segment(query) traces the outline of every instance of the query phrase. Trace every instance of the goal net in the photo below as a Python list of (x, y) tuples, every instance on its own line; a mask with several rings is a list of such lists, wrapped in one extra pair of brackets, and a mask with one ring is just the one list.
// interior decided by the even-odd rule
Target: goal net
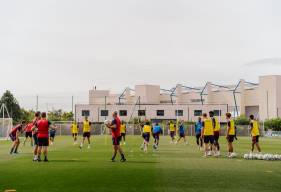
[(13, 126), (13, 119), (11, 118), (0, 118), (0, 140), (8, 139), (9, 135), (9, 133), (11, 130)]

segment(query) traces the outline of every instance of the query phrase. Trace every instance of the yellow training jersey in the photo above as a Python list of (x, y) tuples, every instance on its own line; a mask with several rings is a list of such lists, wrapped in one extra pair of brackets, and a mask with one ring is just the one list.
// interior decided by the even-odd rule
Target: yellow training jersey
[(169, 127), (169, 131), (176, 131), (175, 124), (174, 123), (170, 123)]
[(213, 128), (212, 120), (208, 118), (209, 119), (206, 119), (202, 122), (204, 122), (204, 128), (203, 135), (206, 136), (210, 136), (214, 135)]
[(232, 119), (228, 122), (230, 123), (230, 127), (228, 127), (229, 132), (227, 133), (230, 135), (235, 135), (235, 124), (233, 119)]
[(121, 124), (120, 127), (120, 133), (126, 133), (126, 125), (125, 124)]
[(152, 127), (149, 125), (144, 125), (143, 130), (144, 133), (151, 133), (151, 131)]
[(78, 132), (78, 125), (75, 123), (73, 123), (71, 127), (71, 130), (73, 134), (77, 134)]
[(253, 126), (251, 131), (251, 135), (254, 137), (255, 136), (259, 136), (260, 134), (258, 125), (258, 121), (254, 120), (251, 121), (251, 122)]
[(90, 122), (88, 121), (84, 121), (83, 124), (83, 132), (90, 132)]
[(219, 123), (218, 118), (214, 118), (215, 120), (215, 126), (214, 131), (220, 131), (220, 121)]

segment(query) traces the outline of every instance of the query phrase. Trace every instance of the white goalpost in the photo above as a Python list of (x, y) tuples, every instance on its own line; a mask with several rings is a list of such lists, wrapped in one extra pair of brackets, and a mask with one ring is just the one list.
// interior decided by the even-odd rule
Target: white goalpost
[(5, 104), (2, 104), (0, 108), (0, 115), (1, 113), (0, 122), (0, 140), (5, 140), (5, 139), (7, 140), (9, 136), (9, 132), (10, 132), (13, 126), (13, 120), (10, 116), (6, 106)]

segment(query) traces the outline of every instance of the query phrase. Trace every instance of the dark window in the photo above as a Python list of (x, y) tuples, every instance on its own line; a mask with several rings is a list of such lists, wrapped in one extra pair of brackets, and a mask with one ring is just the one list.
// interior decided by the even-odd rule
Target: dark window
[(120, 110), (119, 113), (120, 116), (127, 116), (127, 110)]
[(164, 116), (164, 110), (157, 110), (157, 116)]
[(108, 116), (108, 110), (101, 110), (100, 113), (100, 115), (105, 117)]
[(183, 116), (183, 110), (176, 110), (175, 112), (175, 116)]
[(194, 110), (194, 116), (202, 116), (202, 110)]
[(146, 116), (146, 111), (144, 110), (138, 110), (138, 116)]
[(221, 110), (214, 110), (214, 116), (221, 116)]
[(82, 116), (83, 116), (86, 117), (84, 116), (89, 117), (90, 115), (90, 111), (88, 110), (82, 110)]

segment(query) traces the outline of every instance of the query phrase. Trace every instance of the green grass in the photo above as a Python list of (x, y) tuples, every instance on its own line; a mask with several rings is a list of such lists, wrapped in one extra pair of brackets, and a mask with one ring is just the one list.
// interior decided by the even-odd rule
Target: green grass
[[(150, 145), (150, 151), (146, 154), (140, 151), (139, 146), (142, 141), (141, 137), (135, 136), (129, 136), (127, 144), (124, 148), (127, 156), (128, 162), (124, 163), (117, 162), (113, 163), (109, 161), (111, 154), (111, 139), (99, 136), (91, 138), (94, 143), (91, 149), (84, 148), (82, 151), (76, 146), (72, 146), (72, 137), (57, 137), (54, 146), (50, 147), (49, 163), (37, 163), (32, 162), (31, 146), (20, 147), (20, 155), (9, 155), (8, 153), (11, 143), (6, 141), (0, 141), (0, 191), (7, 189), (15, 189), (19, 192), (53, 192), (58, 191), (77, 192), (98, 191), (107, 192), (157, 191), (162, 192), (169, 191), (173, 192), (188, 191), (251, 191), (255, 192), (260, 191), (281, 191), (281, 162), (255, 161), (243, 160), (242, 158), (232, 159), (228, 159), (223, 156), (219, 158), (202, 158), (202, 152), (199, 152), (195, 144), (194, 138), (190, 138), (190, 144), (186, 146), (182, 144), (174, 145), (169, 144), (169, 137), (162, 137), (160, 141), (160, 147), (158, 152), (153, 152)], [(269, 139), (261, 138), (261, 145), (264, 152), (281, 154), (281, 139)], [(240, 138), (234, 145), (237, 153), (241, 155), (249, 151), (250, 143), (250, 138)], [(225, 138), (220, 138), (221, 142), (222, 154), (225, 155), (226, 147)]]

